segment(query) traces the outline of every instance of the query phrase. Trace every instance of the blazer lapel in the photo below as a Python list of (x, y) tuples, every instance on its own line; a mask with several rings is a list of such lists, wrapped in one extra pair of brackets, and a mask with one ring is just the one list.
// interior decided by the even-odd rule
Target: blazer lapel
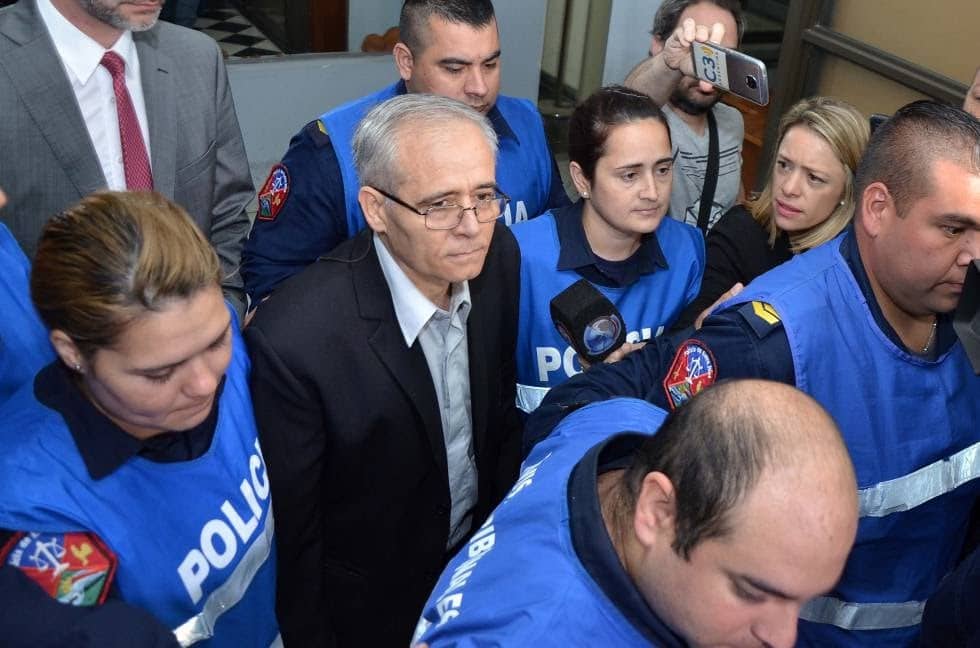
[(133, 34), (139, 58), (141, 79), (147, 113), (151, 161), (154, 189), (169, 198), (174, 198), (175, 184), (177, 141), (177, 103), (172, 72), (173, 63), (171, 59), (158, 51), (156, 29), (145, 32), (138, 32)]
[(9, 20), (4, 23), (3, 34), (20, 46), (10, 49), (0, 60), (0, 67), (4, 68), (24, 105), (80, 196), (105, 188), (107, 184), (68, 78), (49, 35), (32, 0), (22, 0), (7, 10)]
[(486, 321), (482, 307), (486, 302), (481, 293), (484, 283), (482, 274), (469, 282), (470, 296), (472, 305), (467, 322), (467, 341), (468, 349), (473, 446), (477, 457), (482, 456), (486, 437), (489, 412), (493, 404), (488, 402), (488, 393), (497, 391), (487, 389), (488, 360), (484, 341), (487, 340)]
[(361, 317), (377, 323), (377, 327), (369, 337), (368, 343), (395, 381), (410, 399), (421, 418), (433, 453), (433, 458), (448, 486), (448, 471), (445, 444), (437, 398), (425, 357), (418, 340), (411, 348), (407, 347), (395, 314), (389, 289), (382, 272), (374, 247), (370, 230), (365, 230), (359, 236), (351, 257), (358, 260), (351, 264), (355, 293)]

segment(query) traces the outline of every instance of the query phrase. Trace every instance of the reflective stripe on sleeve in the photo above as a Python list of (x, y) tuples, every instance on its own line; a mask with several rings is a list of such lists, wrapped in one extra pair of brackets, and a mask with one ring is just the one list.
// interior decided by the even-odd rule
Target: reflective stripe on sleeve
[[(243, 598), (256, 574), (265, 563), (271, 552), (274, 533), (273, 511), (270, 504), (262, 533), (249, 548), (228, 579), (209, 595), (200, 613), (192, 617), (173, 630), (173, 632), (181, 646), (190, 646), (198, 642), (212, 637), (214, 627), (220, 616), (232, 608)], [(281, 638), (277, 637), (272, 646), (281, 645)]]
[(807, 621), (832, 625), (848, 630), (881, 630), (914, 626), (920, 623), (925, 603), (917, 601), (897, 603), (852, 603), (829, 597), (819, 597), (807, 603), (801, 610), (800, 618)]
[(881, 517), (912, 509), (944, 494), (980, 476), (980, 463), (977, 458), (980, 453), (980, 442), (962, 450), (948, 458), (937, 461), (906, 475), (859, 490), (860, 510), (860, 517)]
[(540, 387), (520, 384), (518, 383), (516, 387), (516, 404), (519, 409), (527, 413), (533, 412), (540, 404), (550, 389), (546, 387)]

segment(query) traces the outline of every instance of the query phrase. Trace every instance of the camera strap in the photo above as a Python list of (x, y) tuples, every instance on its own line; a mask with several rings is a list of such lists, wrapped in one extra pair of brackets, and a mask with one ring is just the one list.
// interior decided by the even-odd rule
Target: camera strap
[(698, 229), (706, 236), (709, 228), (709, 223), (719, 171), (719, 160), (720, 156), (717, 127), (713, 109), (709, 109), (707, 115), (709, 138), (708, 153), (697, 224)]

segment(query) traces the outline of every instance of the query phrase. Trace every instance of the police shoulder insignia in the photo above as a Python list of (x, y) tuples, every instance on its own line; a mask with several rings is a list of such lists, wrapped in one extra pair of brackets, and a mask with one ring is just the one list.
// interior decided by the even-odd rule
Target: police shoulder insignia
[(290, 184), (288, 172), (284, 164), (280, 163), (273, 167), (266, 181), (258, 193), (258, 202), (257, 219), (271, 221), (275, 219), (288, 197)]
[(763, 338), (774, 330), (782, 327), (782, 323), (778, 314), (770, 304), (760, 301), (747, 302), (738, 307), (738, 312), (760, 339)]
[(317, 148), (322, 148), (330, 143), (330, 139), (329, 134), (322, 120), (318, 119), (307, 124), (306, 129), (308, 134)]
[(79, 606), (89, 606), (103, 603), (109, 593), (117, 566), (117, 559), (114, 553), (105, 546), (95, 534), (82, 532), (50, 533), (16, 533), (0, 551), (0, 563), (19, 569), (51, 596), (62, 603)]
[(715, 382), (717, 374), (715, 360), (709, 348), (702, 341), (690, 339), (680, 345), (671, 364), (670, 368), (663, 381), (663, 385), (670, 408), (674, 409), (685, 402), (698, 393)]

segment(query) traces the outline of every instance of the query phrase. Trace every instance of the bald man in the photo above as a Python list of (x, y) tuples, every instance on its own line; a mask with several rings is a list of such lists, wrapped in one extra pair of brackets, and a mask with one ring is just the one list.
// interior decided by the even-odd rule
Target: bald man
[(590, 405), (568, 416), (527, 458), (517, 484), (461, 552), (450, 562), (424, 609), (415, 638), (436, 647), (466, 638), (467, 645), (578, 645), (585, 636), (591, 645), (676, 647), (714, 645), (791, 647), (795, 643), (799, 610), (806, 601), (830, 589), (839, 578), (857, 530), (856, 477), (836, 424), (814, 400), (789, 385), (756, 380), (726, 382), (708, 389), (670, 415), (643, 401), (621, 398)]

